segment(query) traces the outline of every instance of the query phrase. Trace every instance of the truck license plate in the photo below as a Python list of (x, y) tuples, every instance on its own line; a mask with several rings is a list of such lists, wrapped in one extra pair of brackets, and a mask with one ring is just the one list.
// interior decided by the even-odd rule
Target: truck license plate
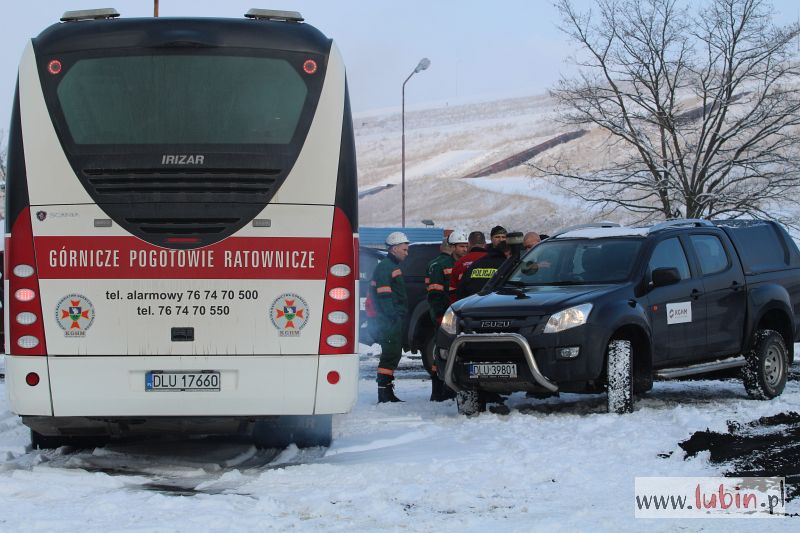
[(469, 365), (469, 378), (517, 378), (517, 365), (509, 363), (474, 363)]
[(180, 372), (164, 371), (148, 371), (145, 376), (145, 391), (220, 391), (220, 372), (214, 371)]

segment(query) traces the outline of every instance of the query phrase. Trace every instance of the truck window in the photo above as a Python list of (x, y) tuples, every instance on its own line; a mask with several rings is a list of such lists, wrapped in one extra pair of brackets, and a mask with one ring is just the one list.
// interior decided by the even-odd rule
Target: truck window
[(747, 271), (752, 272), (766, 271), (783, 269), (789, 266), (789, 258), (780, 236), (773, 226), (765, 223), (737, 227), (734, 232), (739, 253)]
[(691, 235), (690, 239), (697, 255), (700, 265), (702, 275), (708, 275), (724, 271), (729, 267), (729, 259), (721, 242), (717, 236), (711, 235)]
[(524, 258), (509, 279), (513, 282), (521, 282), (527, 285), (587, 284), (620, 282), (628, 278), (641, 246), (641, 241), (627, 238), (621, 239), (587, 239), (555, 241), (540, 244), (533, 248)]
[(651, 272), (657, 268), (676, 268), (680, 274), (682, 280), (690, 278), (690, 271), (684, 250), (677, 237), (673, 237), (658, 243), (653, 251), (649, 264), (649, 271)]

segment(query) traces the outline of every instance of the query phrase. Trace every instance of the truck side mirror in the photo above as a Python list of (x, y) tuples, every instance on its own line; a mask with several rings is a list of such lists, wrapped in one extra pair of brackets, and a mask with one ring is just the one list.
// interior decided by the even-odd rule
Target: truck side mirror
[(657, 268), (652, 271), (652, 287), (660, 287), (670, 285), (677, 283), (682, 279), (677, 268), (673, 267), (660, 267), (662, 268)]

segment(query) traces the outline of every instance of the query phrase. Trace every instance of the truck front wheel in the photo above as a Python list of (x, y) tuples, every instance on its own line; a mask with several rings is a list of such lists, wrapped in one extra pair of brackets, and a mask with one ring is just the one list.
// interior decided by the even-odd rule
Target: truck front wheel
[(756, 331), (753, 346), (749, 352), (745, 354), (746, 362), (742, 372), (743, 382), (748, 395), (753, 399), (766, 400), (779, 396), (783, 391), (787, 380), (788, 372), (788, 352), (782, 337), (777, 331), (765, 329)]
[(486, 403), (479, 391), (467, 390), (456, 392), (456, 402), (459, 415), (474, 416), (486, 410)]
[(423, 365), (426, 370), (432, 377), (434, 373), (433, 369), (435, 358), (434, 360), (435, 340), (435, 332), (427, 337), (422, 348), (421, 353)]
[(609, 342), (607, 350), (607, 412), (621, 414), (633, 412), (632, 348), (631, 340), (621, 339), (614, 339)]

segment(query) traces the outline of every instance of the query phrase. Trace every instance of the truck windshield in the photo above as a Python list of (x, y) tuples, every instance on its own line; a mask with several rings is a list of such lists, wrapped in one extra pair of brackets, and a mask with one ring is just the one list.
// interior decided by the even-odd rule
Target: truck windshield
[(617, 282), (628, 279), (642, 242), (641, 239), (623, 238), (618, 239), (569, 239), (545, 242), (532, 249), (523, 259), (508, 279), (507, 283), (518, 286), (527, 285), (562, 285), (585, 284), (603, 284)]

